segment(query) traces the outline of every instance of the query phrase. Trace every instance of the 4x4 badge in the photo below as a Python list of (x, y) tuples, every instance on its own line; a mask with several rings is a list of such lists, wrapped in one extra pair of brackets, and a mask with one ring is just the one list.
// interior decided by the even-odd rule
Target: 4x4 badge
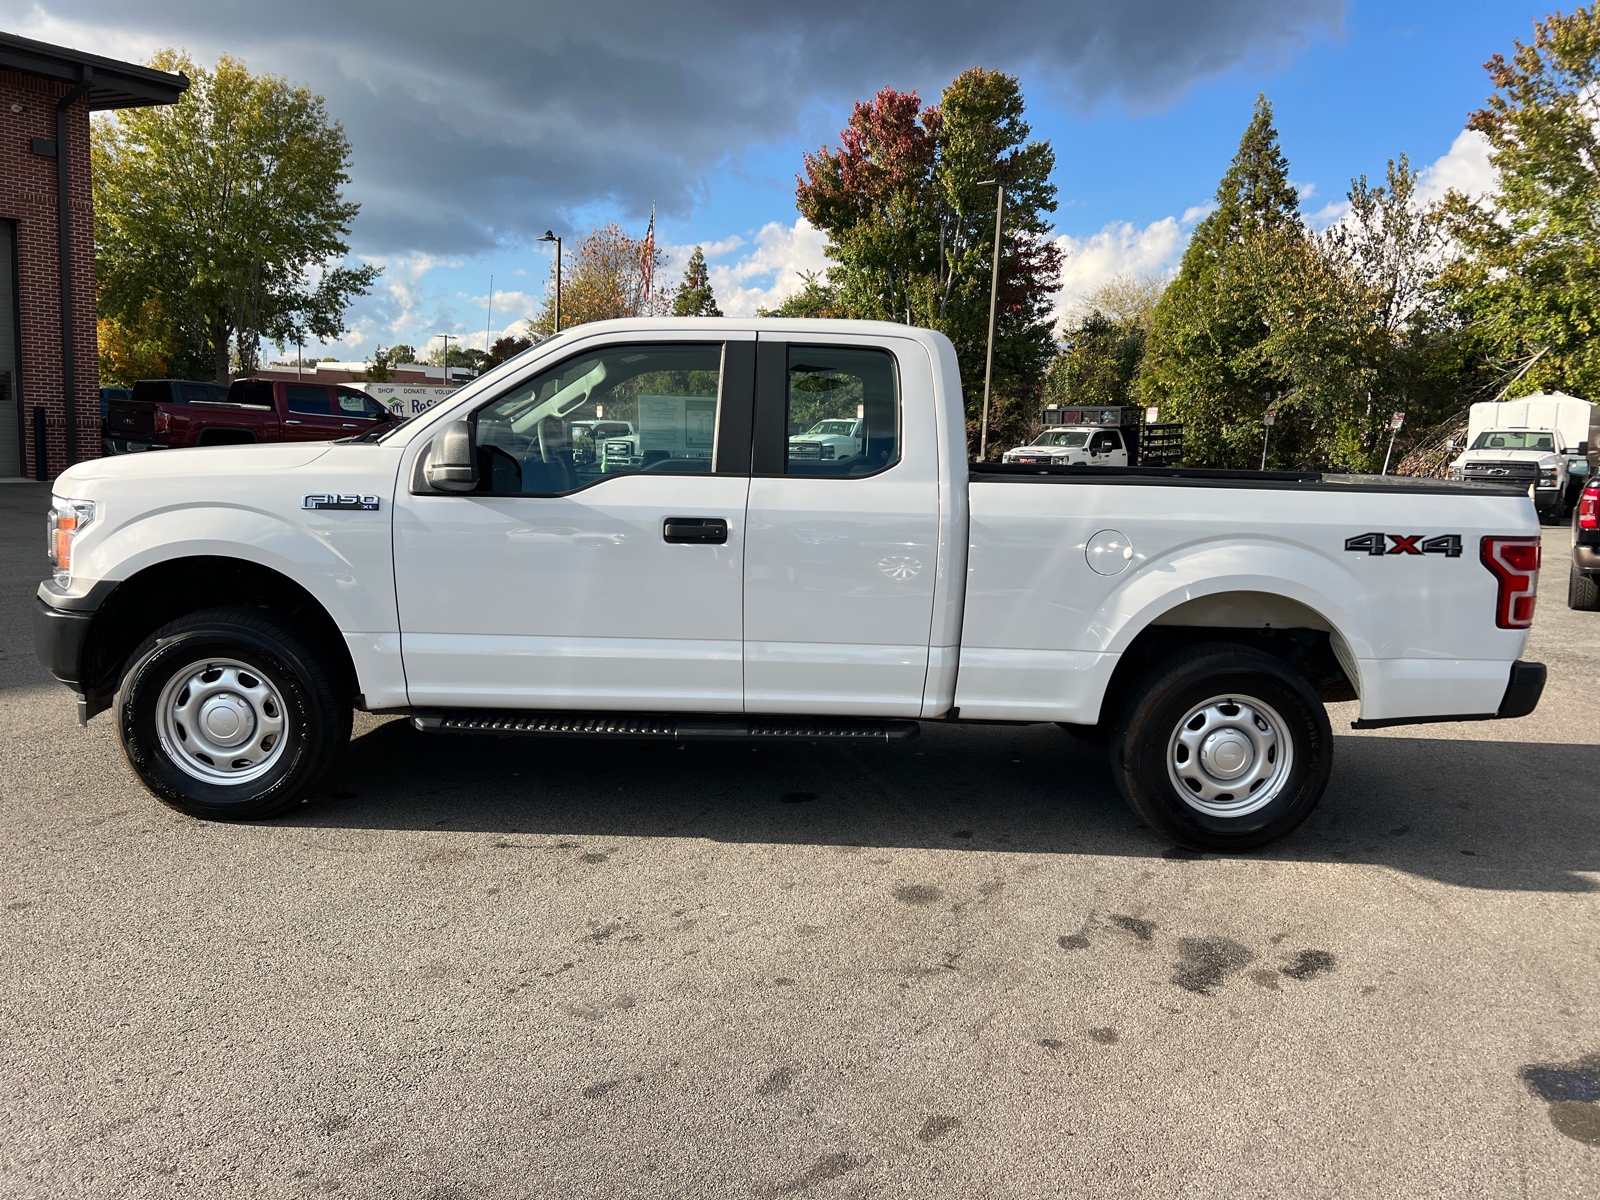
[(1462, 556), (1462, 538), (1457, 534), (1431, 536), (1388, 534), (1380, 532), (1371, 532), (1347, 538), (1344, 543), (1345, 551), (1365, 553), (1371, 556), (1441, 554), (1449, 558)]
[(303, 497), (302, 508), (308, 510), (350, 510), (373, 511), (380, 509), (380, 501), (378, 495), (332, 494), (308, 494)]

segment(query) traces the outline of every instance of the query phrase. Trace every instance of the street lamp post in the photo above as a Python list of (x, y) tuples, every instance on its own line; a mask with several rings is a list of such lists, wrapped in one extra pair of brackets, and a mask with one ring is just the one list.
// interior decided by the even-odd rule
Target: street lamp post
[(552, 230), (547, 230), (545, 234), (537, 240), (541, 242), (554, 242), (556, 250), (556, 261), (554, 331), (558, 333), (561, 329), (561, 238), (555, 235)]
[(448, 356), (448, 345), (449, 341), (453, 335), (445, 334), (441, 334), (444, 343), (443, 362), (444, 377), (443, 382), (445, 387), (449, 386), (450, 382)]
[(1002, 184), (995, 180), (980, 181), (976, 186), (985, 187), (994, 186), (997, 190), (997, 202), (991, 284), (991, 300), (989, 317), (983, 405), (981, 424), (979, 461), (986, 460), (991, 394), (993, 356), (996, 323), (998, 280), (1004, 199), (1004, 189)]

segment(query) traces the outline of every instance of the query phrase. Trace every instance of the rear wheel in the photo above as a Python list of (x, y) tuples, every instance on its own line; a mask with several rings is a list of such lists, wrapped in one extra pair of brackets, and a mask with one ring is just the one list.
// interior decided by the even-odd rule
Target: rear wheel
[(211, 819), (251, 819), (277, 815), (296, 805), (333, 765), (350, 738), (352, 708), (324, 658), (277, 617), (253, 608), (223, 608), (189, 615), (162, 627), (137, 649), (117, 694), (118, 733), (127, 761), (146, 787), (166, 804), (191, 815)]
[(1568, 604), (1570, 609), (1580, 611), (1600, 611), (1600, 584), (1595, 577), (1580, 570), (1575, 563), (1570, 566)]
[(1111, 737), (1111, 760), (1117, 786), (1134, 811), (1152, 828), (1179, 844), (1222, 851), (1249, 851), (1283, 837), (1305, 820), (1320, 799), (1331, 772), (1331, 731), (1325, 708), (1305, 681), (1274, 657), (1249, 648), (1220, 643), (1192, 647), (1158, 663), (1130, 699)]

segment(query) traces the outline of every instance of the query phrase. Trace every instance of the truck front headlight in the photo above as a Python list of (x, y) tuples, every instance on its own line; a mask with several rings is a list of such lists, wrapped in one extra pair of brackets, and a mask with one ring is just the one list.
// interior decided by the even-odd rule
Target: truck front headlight
[(1557, 486), (1559, 477), (1559, 472), (1558, 468), (1542, 468), (1539, 473), (1539, 487), (1553, 487)]
[(1464, 473), (1462, 469), (1458, 467), (1452, 467), (1449, 471), (1448, 476), (1451, 481), (1460, 481), (1464, 480)]
[(70, 586), (73, 546), (76, 538), (94, 519), (96, 505), (93, 501), (52, 496), (52, 509), (47, 517), (47, 555), (53, 565), (53, 578), (55, 583), (63, 587)]

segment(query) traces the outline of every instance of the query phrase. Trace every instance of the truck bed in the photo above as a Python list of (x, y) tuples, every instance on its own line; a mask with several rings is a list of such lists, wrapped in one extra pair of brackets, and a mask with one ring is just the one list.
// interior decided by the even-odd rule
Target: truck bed
[(1345, 492), (1381, 492), (1411, 495), (1482, 495), (1527, 496), (1526, 487), (1497, 483), (1358, 474), (1140, 466), (1126, 467), (1075, 465), (1062, 467), (988, 462), (969, 462), (969, 483), (1080, 483), (1182, 487), (1218, 487), (1234, 489), (1301, 490), (1341, 489)]
[(1496, 579), (1480, 560), (1480, 539), (1513, 531), (1537, 534), (1537, 524), (1526, 489), (1431, 479), (1171, 468), (1008, 465), (971, 463), (968, 491), (970, 529), (957, 701), (962, 717), (1096, 722), (1110, 676), (1141, 630), (1167, 625), (1214, 628), (1220, 637), (1324, 634), (1362, 702), (1364, 719), (1496, 712), (1507, 685), (1508, 665), (1521, 654), (1524, 631), (1495, 628)]

